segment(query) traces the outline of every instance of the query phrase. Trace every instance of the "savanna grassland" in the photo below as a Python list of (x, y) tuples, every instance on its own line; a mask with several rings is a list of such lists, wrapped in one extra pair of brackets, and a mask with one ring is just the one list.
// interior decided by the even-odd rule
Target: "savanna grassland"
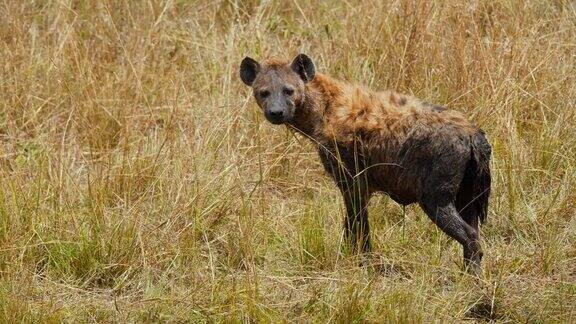
[[(195, 322), (199, 321), (270, 322), (413, 322), (479, 320), (511, 322), (576, 322), (576, 3), (569, 1), (374, 1), (27, 1), (3, 0), (0, 5), (0, 322)], [(322, 170), (313, 146), (303, 137), (267, 123), (237, 73), (243, 56), (290, 58), (302, 51), (315, 59), (318, 71), (379, 89), (395, 89), (461, 111), (486, 131), (493, 146), (493, 190), (487, 224), (482, 227), (484, 276), (477, 280), (462, 271), (461, 246), (443, 234), (415, 205), (403, 208), (384, 196), (375, 197), (370, 204), (375, 265), (361, 267), (356, 257), (343, 252), (342, 227), (344, 209), (339, 192)]]

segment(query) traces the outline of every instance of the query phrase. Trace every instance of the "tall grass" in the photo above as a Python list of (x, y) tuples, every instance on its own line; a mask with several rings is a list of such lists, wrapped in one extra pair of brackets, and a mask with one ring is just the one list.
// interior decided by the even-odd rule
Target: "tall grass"
[[(418, 322), (476, 319), (511, 321), (576, 321), (576, 21), (576, 3), (569, 1), (480, 0), (476, 1), (212, 1), (8, 1), (0, 1), (0, 318), (2, 322), (117, 321), (193, 321), (210, 320), (261, 321)], [(386, 197), (376, 197), (370, 206), (376, 267), (359, 267), (356, 258), (343, 252), (341, 228), (344, 210), (338, 190), (322, 172), (312, 144), (283, 128), (266, 124), (238, 75), (239, 62), (246, 55), (261, 58), (276, 56), (290, 58), (300, 51), (312, 56), (321, 72), (379, 89), (396, 89), (465, 113), (487, 132), (494, 149), (493, 169), (494, 183), (488, 222), (483, 228), (484, 276), (479, 282), (461, 272), (461, 249), (440, 232), (416, 206), (403, 209)]]

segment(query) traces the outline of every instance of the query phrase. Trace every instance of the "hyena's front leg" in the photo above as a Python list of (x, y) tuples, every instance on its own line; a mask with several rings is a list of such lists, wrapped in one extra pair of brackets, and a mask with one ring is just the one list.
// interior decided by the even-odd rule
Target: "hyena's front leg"
[(345, 238), (354, 253), (362, 252), (366, 253), (371, 251), (367, 205), (370, 198), (370, 193), (366, 177), (362, 175), (357, 176), (363, 169), (360, 161), (353, 156), (348, 150), (341, 148), (328, 149), (324, 147), (319, 149), (320, 156), (325, 169), (332, 177), (342, 193), (346, 209), (346, 216), (344, 222)]
[(350, 245), (354, 253), (362, 252), (363, 253), (367, 253), (371, 252), (370, 234), (367, 205), (369, 200), (369, 196), (367, 188), (360, 181), (356, 181), (351, 184), (344, 184), (340, 183), (339, 186), (343, 196), (346, 209), (346, 215), (344, 223), (345, 238)]

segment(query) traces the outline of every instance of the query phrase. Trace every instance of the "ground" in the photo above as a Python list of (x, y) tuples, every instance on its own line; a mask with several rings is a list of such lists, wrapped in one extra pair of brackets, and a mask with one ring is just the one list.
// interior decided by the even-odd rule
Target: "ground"
[[(511, 322), (576, 322), (576, 48), (576, 3), (569, 1), (407, 1), (99, 1), (46, 1), (0, 1), (0, 322), (195, 322), (199, 321), (316, 322), (412, 322), (480, 320)], [(484, 275), (480, 280), (463, 273), (460, 246), (440, 232), (415, 205), (403, 208), (383, 195), (370, 202), (375, 265), (362, 267), (343, 247), (341, 227), (345, 211), (338, 190), (323, 172), (312, 145), (304, 138), (266, 122), (237, 73), (243, 56), (291, 58), (301, 51), (314, 58), (318, 71), (378, 89), (395, 89), (462, 112), (486, 131), (493, 146), (493, 191), (487, 223), (483, 227)]]

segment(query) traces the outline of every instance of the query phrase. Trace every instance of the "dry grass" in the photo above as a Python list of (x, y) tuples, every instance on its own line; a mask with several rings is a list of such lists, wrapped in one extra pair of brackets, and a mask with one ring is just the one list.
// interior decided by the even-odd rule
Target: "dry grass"
[[(0, 6), (0, 321), (216, 321), (418, 322), (481, 319), (516, 322), (576, 322), (576, 10), (576, 3), (568, 1), (483, 0), (465, 4), (459, 1), (243, 1), (4, 1)], [(315, 58), (320, 71), (380, 89), (393, 88), (464, 112), (487, 131), (494, 148), (494, 185), (488, 224), (483, 227), (485, 277), (478, 282), (461, 272), (461, 248), (443, 235), (417, 207), (401, 208), (386, 197), (375, 198), (370, 206), (376, 255), (386, 271), (358, 266), (354, 257), (341, 253), (341, 223), (344, 212), (338, 191), (322, 171), (313, 148), (305, 139), (266, 123), (237, 74), (239, 63), (246, 54), (259, 58), (275, 55), (290, 58), (301, 50)]]

